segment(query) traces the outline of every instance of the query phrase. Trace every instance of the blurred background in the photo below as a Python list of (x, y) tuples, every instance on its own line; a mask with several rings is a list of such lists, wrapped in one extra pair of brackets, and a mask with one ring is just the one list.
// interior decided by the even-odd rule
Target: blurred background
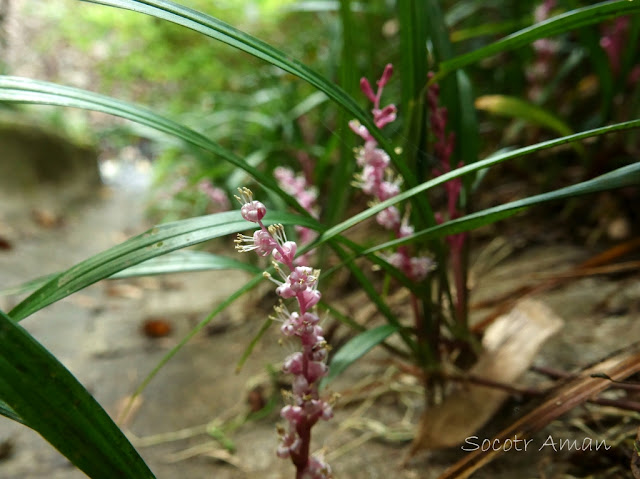
[[(346, 127), (347, 118), (320, 92), (274, 67), (192, 31), (136, 13), (75, 1), (1, 0), (0, 7), (2, 66), (3, 73), (57, 82), (149, 106), (153, 110), (194, 128), (267, 172), (283, 164), (303, 173), (322, 193), (332, 178), (332, 168), (342, 160), (351, 162), (356, 139)], [(480, 124), (478, 138), (457, 141), (479, 141), (480, 157), (505, 147), (518, 146), (637, 117), (640, 111), (639, 19), (623, 17), (498, 55), (467, 69), (474, 89)], [(398, 69), (410, 59), (403, 52), (402, 34), (394, 0), (346, 1), (245, 0), (241, 1), (185, 0), (181, 3), (212, 15), (275, 46), (335, 81), (366, 105), (358, 86), (359, 77), (378, 78), (385, 64), (391, 61)], [(156, 132), (105, 115), (67, 109), (19, 107), (26, 121), (95, 149), (103, 180), (143, 188), (153, 184), (146, 202), (153, 221), (163, 221), (227, 209), (230, 192), (247, 179), (229, 165)], [(527, 179), (515, 188), (548, 189), (591, 177), (626, 163), (640, 148), (635, 131), (603, 140), (595, 155), (590, 149), (572, 148), (540, 154), (535, 161), (516, 161), (493, 170), (484, 181), (501, 183), (498, 197), (477, 197), (477, 208), (518, 196), (500, 178)], [(593, 2), (548, 0), (535, 4), (513, 0), (442, 1), (454, 54), (468, 52), (535, 22)], [(411, 97), (409, 79), (396, 75), (385, 92), (385, 100), (399, 105), (399, 120), (386, 130), (398, 144), (406, 147), (406, 113)], [(433, 45), (427, 44), (430, 65), (434, 65)], [(508, 103), (513, 97), (525, 102), (525, 106)]]

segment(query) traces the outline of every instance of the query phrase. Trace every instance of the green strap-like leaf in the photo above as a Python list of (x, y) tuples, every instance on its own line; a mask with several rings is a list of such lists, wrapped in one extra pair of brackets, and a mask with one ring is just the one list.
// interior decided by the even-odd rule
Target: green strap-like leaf
[(640, 12), (640, 0), (619, 0), (604, 2), (565, 13), (554, 17), (526, 28), (484, 47), (445, 61), (440, 64), (440, 70), (432, 81), (436, 81), (447, 74), (488, 57), (524, 46), (542, 38), (547, 38), (586, 26), (602, 22), (609, 19)]
[(490, 157), (480, 161), (459, 168), (430, 180), (375, 205), (328, 229), (319, 237), (317, 241), (328, 240), (361, 222), (375, 215), (388, 207), (417, 195), (453, 179), (510, 160), (543, 150), (588, 138), (623, 130), (640, 127), (640, 120), (633, 120), (587, 131), (551, 140)]
[(412, 242), (419, 238), (430, 238), (446, 236), (471, 230), (501, 220), (533, 206), (552, 201), (624, 187), (640, 185), (640, 161), (615, 170), (590, 180), (553, 191), (533, 196), (483, 210), (413, 234), (404, 238), (387, 242), (366, 250), (361, 254), (370, 254), (374, 252)]
[(134, 479), (154, 478), (154, 476), (121, 431), (97, 402), (62, 364), (20, 326), (4, 313), (0, 311), (0, 399), (30, 427), (40, 434), (75, 465), (93, 479), (129, 478)]
[(0, 415), (4, 416), (12, 420), (26, 425), (23, 419), (6, 403), (0, 399)]
[(117, 279), (164, 274), (189, 272), (221, 270), (241, 270), (256, 274), (260, 269), (251, 264), (225, 256), (210, 253), (202, 251), (175, 251), (175, 252), (148, 260), (112, 275), (109, 279)]
[(399, 329), (395, 326), (387, 324), (376, 328), (371, 329), (359, 334), (344, 345), (331, 359), (328, 376), (322, 380), (322, 387), (334, 379), (348, 367), (374, 347), (381, 343)]
[[(10, 314), (14, 320), (19, 321), (42, 308), (100, 280), (111, 276), (118, 272), (152, 258), (214, 238), (231, 234), (248, 229), (251, 225), (241, 217), (239, 211), (232, 211), (174, 222), (161, 225), (81, 262), (63, 273), (59, 274), (16, 306)], [(295, 215), (286, 213), (270, 213), (266, 223), (298, 224), (314, 228), (320, 228), (315, 221)]]
[(569, 135), (573, 133), (570, 127), (560, 118), (552, 112), (544, 108), (516, 97), (501, 95), (487, 95), (476, 98), (475, 107), (493, 114), (513, 118), (522, 119), (548, 128), (561, 135)]
[[(109, 279), (117, 279), (164, 274), (215, 270), (242, 270), (255, 273), (259, 270), (256, 266), (228, 257), (200, 251), (177, 251), (159, 257), (148, 260), (112, 275)], [(38, 289), (60, 273), (54, 273), (27, 282), (15, 287), (0, 290), (0, 296), (4, 296), (24, 293)]]
[[(511, 118), (518, 119), (542, 126), (554, 131), (560, 135), (570, 135), (574, 133), (568, 124), (553, 112), (538, 105), (529, 102), (520, 98), (504, 95), (485, 95), (475, 99), (475, 107), (480, 110), (483, 110), (495, 115)], [(578, 143), (574, 143), (573, 146), (580, 155), (585, 155), (584, 147)]]
[(187, 127), (155, 113), (150, 110), (134, 104), (118, 100), (88, 91), (20, 77), (0, 76), (0, 101), (11, 103), (20, 103), (43, 104), (78, 108), (102, 112), (130, 120), (168, 134), (207, 151), (225, 160), (248, 173), (265, 187), (275, 192), (291, 207), (305, 216), (309, 216), (296, 200), (282, 190), (271, 176), (265, 174), (250, 164), (201, 134)]

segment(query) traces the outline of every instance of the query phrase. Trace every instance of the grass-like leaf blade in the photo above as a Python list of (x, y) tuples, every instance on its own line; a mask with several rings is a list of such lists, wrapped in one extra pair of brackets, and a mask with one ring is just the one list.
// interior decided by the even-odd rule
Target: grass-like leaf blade
[(154, 478), (153, 474), (114, 422), (96, 401), (65, 367), (25, 330), (4, 313), (0, 311), (0, 398), (30, 427), (40, 434), (80, 469), (93, 479), (129, 478), (134, 479)]
[(279, 195), (288, 205), (300, 213), (308, 216), (307, 212), (299, 206), (298, 202), (280, 188), (272, 177), (263, 173), (252, 165), (203, 135), (187, 127), (155, 113), (148, 109), (134, 104), (84, 90), (26, 78), (7, 76), (0, 76), (0, 102), (17, 103), (42, 104), (77, 108), (101, 112), (127, 119), (173, 136), (192, 145), (203, 149), (245, 171), (264, 186)]
[(567, 12), (521, 30), (484, 47), (442, 62), (438, 73), (433, 81), (435, 81), (451, 72), (477, 62), (488, 57), (524, 46), (542, 38), (547, 38), (586, 26), (602, 22), (609, 19), (640, 12), (640, 0), (618, 0), (604, 2)]
[(561, 135), (569, 135), (573, 133), (570, 127), (560, 118), (552, 112), (542, 107), (516, 97), (501, 95), (485, 95), (475, 99), (475, 105), (477, 109), (483, 110), (496, 115), (524, 120), (550, 129)]
[(225, 256), (210, 253), (202, 251), (177, 251), (148, 260), (112, 275), (109, 279), (118, 279), (134, 277), (189, 272), (223, 270), (242, 270), (252, 273), (256, 273), (260, 270), (254, 265)]
[[(75, 265), (67, 271), (56, 276), (16, 306), (10, 314), (13, 319), (18, 321), (46, 306), (98, 281), (149, 259), (214, 238), (231, 234), (248, 229), (251, 225), (242, 218), (238, 210), (173, 222), (158, 226)], [(314, 221), (293, 214), (273, 212), (269, 214), (267, 223), (298, 224), (313, 228), (319, 227)]]
[(24, 421), (10, 406), (0, 399), (0, 415), (8, 418), (12, 420), (26, 425)]
[(322, 386), (327, 384), (343, 372), (347, 368), (374, 347), (380, 344), (399, 329), (393, 325), (387, 324), (366, 331), (359, 334), (348, 342), (331, 358), (330, 363), (329, 374), (322, 381)]
[(549, 192), (529, 197), (490, 208), (456, 219), (435, 227), (428, 228), (401, 239), (387, 242), (365, 250), (362, 255), (412, 242), (419, 238), (430, 238), (446, 236), (471, 230), (501, 220), (533, 206), (552, 201), (630, 186), (640, 186), (640, 161), (617, 169), (590, 180)]
[[(247, 263), (224, 256), (200, 251), (178, 251), (158, 257), (153, 258), (119, 272), (109, 277), (108, 279), (118, 279), (175, 273), (203, 271), (236, 269), (256, 273), (257, 267)], [(5, 296), (24, 293), (38, 289), (60, 273), (55, 273), (34, 279), (14, 287), (0, 290), (0, 296)]]

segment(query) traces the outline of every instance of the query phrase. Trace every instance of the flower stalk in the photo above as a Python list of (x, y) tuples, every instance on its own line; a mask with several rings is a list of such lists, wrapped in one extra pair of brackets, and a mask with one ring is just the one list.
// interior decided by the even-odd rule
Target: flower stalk
[[(451, 171), (451, 159), (455, 146), (455, 135), (451, 132), (447, 134), (446, 129), (448, 118), (447, 108), (439, 106), (439, 85), (435, 83), (429, 86), (427, 92), (427, 102), (429, 113), (431, 132), (434, 140), (433, 149), (434, 155), (438, 163), (432, 171), (436, 177)], [(455, 312), (458, 323), (467, 329), (467, 298), (466, 271), (464, 258), (467, 233), (459, 233), (445, 237), (449, 247), (449, 253), (456, 292)], [(461, 216), (458, 206), (462, 185), (462, 178), (455, 178), (445, 183), (444, 186), (447, 199), (447, 213), (449, 221)], [(442, 214), (436, 214), (436, 220), (440, 223), (445, 222)], [(456, 167), (462, 167), (463, 163), (459, 162)], [(433, 78), (433, 73), (429, 73), (429, 79)]]

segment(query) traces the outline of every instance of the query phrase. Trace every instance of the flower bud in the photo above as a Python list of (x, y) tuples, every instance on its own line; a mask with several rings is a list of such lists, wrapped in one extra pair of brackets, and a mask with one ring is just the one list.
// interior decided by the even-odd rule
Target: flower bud
[(248, 203), (243, 204), (241, 208), (241, 214), (244, 219), (251, 222), (257, 223), (263, 219), (266, 214), (266, 209), (265, 205), (258, 201), (255, 200)]
[(288, 373), (296, 375), (301, 374), (303, 369), (302, 360), (303, 360), (301, 352), (296, 352), (285, 359), (282, 369), (284, 373)]
[(321, 362), (313, 361), (309, 361), (307, 369), (307, 379), (310, 383), (314, 383), (319, 379), (325, 376), (328, 370), (327, 364)]

